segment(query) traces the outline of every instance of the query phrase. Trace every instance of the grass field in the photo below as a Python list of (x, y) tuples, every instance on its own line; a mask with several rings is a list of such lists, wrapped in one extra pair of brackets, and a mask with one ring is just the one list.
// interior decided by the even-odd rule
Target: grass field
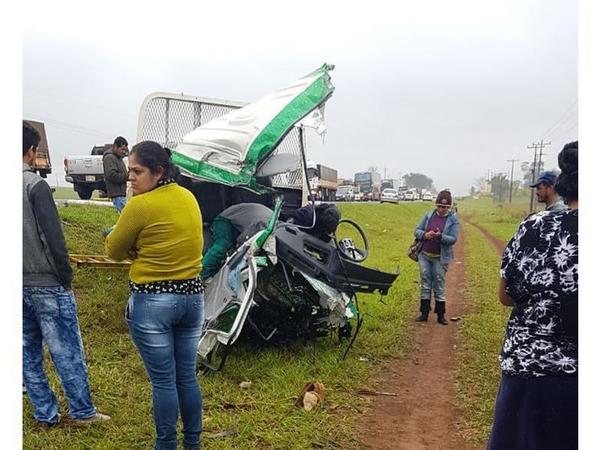
[[(476, 227), (463, 221), (463, 231), (466, 243), (465, 258), (466, 296), (471, 309), (462, 322), (459, 333), (460, 343), (456, 379), (458, 395), (458, 403), (461, 410), (460, 429), (468, 440), (485, 443), (492, 426), (495, 399), (500, 378), (498, 358), (501, 349), (510, 308), (502, 306), (498, 301), (497, 290), (499, 278), (500, 257), (493, 246)], [(504, 242), (508, 242), (516, 230), (523, 217), (527, 215), (529, 204), (524, 198), (512, 204), (495, 204), (488, 197), (477, 200), (466, 200), (461, 203), (460, 213), (471, 222), (483, 227), (495, 237)]]
[[(529, 211), (529, 202), (526, 198), (521, 198), (511, 204), (505, 203), (496, 203), (492, 202), (491, 198), (482, 198), (478, 200), (469, 199), (462, 202), (460, 211), (463, 216), (468, 217), (470, 221), (483, 227), (491, 233), (495, 237), (505, 242), (508, 242), (516, 230), (518, 225), (524, 217), (528, 215)], [(542, 209), (536, 203), (537, 210)]]
[[(260, 449), (356, 448), (354, 425), (370, 400), (354, 395), (356, 388), (371, 387), (371, 375), (381, 361), (408, 351), (411, 345), (406, 338), (407, 321), (412, 319), (418, 295), (418, 268), (405, 255), (416, 223), (430, 204), (340, 205), (344, 216), (355, 220), (363, 226), (370, 240), (370, 256), (367, 265), (390, 271), (400, 269), (400, 276), (382, 303), (376, 295), (359, 296), (361, 310), (365, 317), (363, 328), (346, 360), (339, 361), (345, 347), (332, 337), (319, 338), (316, 347), (316, 360), (313, 359), (313, 347), (300, 342), (285, 348), (256, 349), (247, 344), (236, 345), (222, 372), (201, 377), (204, 400), (204, 446), (213, 449)], [(24, 399), (24, 449), (123, 449), (151, 447), (154, 437), (151, 409), (151, 390), (141, 360), (130, 339), (123, 316), (128, 293), (127, 274), (122, 270), (76, 269), (74, 285), (94, 400), (100, 411), (112, 415), (113, 421), (84, 429), (64, 425), (48, 430), (41, 430), (34, 425), (29, 402)], [(100, 254), (103, 248), (101, 231), (116, 221), (117, 216), (111, 208), (68, 206), (59, 209), (71, 253)], [(306, 381), (319, 380), (326, 385), (326, 401), (323, 407), (308, 414), (292, 405)], [(66, 416), (66, 406), (52, 368), (51, 383), (60, 398), (62, 413)], [(222, 438), (210, 438), (211, 434), (235, 429), (235, 434)], [(240, 381), (252, 381), (252, 388), (244, 390), (238, 387)]]
[[(79, 199), (78, 194), (74, 190), (72, 186), (65, 187), (63, 186), (59, 186), (57, 187), (53, 187), (54, 191), (53, 195), (55, 199)], [(99, 198), (99, 191), (94, 191), (93, 193), (92, 200), (95, 200)]]
[[(372, 376), (382, 361), (391, 357), (401, 357), (412, 350), (407, 334), (408, 321), (412, 321), (418, 296), (418, 267), (404, 255), (417, 221), (431, 205), (420, 203), (392, 204), (340, 204), (343, 215), (360, 223), (370, 239), (370, 254), (366, 264), (388, 271), (400, 270), (400, 276), (382, 303), (376, 295), (359, 295), (361, 311), (365, 318), (363, 328), (346, 360), (339, 361), (345, 347), (333, 336), (319, 339), (315, 347), (298, 342), (285, 348), (256, 348), (238, 341), (222, 372), (201, 377), (204, 400), (204, 446), (211, 449), (253, 448), (270, 449), (305, 449), (309, 448), (348, 449), (358, 448), (355, 425), (368, 406), (369, 399), (353, 394), (357, 388), (371, 387)], [(59, 427), (46, 431), (34, 426), (29, 402), (24, 400), (24, 449), (126, 449), (151, 447), (154, 437), (151, 409), (151, 389), (140, 358), (129, 337), (123, 315), (128, 292), (125, 270), (75, 269), (74, 289), (78, 300), (79, 314), (94, 400), (100, 410), (113, 416), (113, 421), (86, 429), (70, 427), (67, 421)], [(459, 422), (461, 431), (469, 440), (484, 443), (491, 426), (495, 396), (500, 374), (497, 361), (509, 309), (499, 305), (496, 295), (499, 261), (496, 251), (476, 227), (466, 224), (465, 218), (486, 228), (495, 236), (506, 241), (511, 237), (528, 205), (524, 203), (499, 206), (486, 199), (461, 201), (460, 216), (466, 243), (465, 270), (466, 282), (465, 293), (471, 307), (460, 323), (459, 363), (455, 378), (459, 395), (457, 402), (462, 412)], [(70, 252), (88, 254), (103, 253), (101, 231), (118, 220), (114, 209), (82, 206), (64, 206), (60, 212)], [(326, 400), (323, 407), (308, 414), (292, 405), (305, 381), (322, 381), (326, 387)], [(51, 384), (59, 396), (64, 416), (66, 406), (52, 368)], [(235, 429), (235, 434), (218, 439), (210, 435)], [(251, 389), (239, 389), (240, 381), (252, 381)]]
[(507, 318), (510, 310), (499, 303), (497, 296), (497, 291), (499, 272), (499, 257), (496, 250), (474, 225), (464, 224), (463, 229), (466, 244), (465, 255), (466, 296), (471, 310), (463, 319), (459, 334), (460, 344), (458, 358), (458, 369), (456, 377), (459, 406), (462, 412), (460, 427), (466, 438), (478, 442), (485, 441), (491, 429), (496, 394), (500, 376), (498, 357), (502, 345)]

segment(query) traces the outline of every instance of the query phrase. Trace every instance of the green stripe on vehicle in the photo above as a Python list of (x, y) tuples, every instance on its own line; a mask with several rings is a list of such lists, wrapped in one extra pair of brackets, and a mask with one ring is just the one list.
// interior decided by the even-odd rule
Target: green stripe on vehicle
[(258, 194), (269, 192), (269, 190), (257, 184), (254, 177), (245, 173), (235, 174), (228, 171), (212, 165), (205, 162), (199, 161), (176, 151), (172, 151), (171, 159), (174, 164), (183, 168), (191, 174), (210, 182), (214, 182), (231, 186), (243, 186)]
[(302, 93), (297, 96), (283, 109), (273, 119), (261, 132), (255, 139), (249, 148), (242, 171), (248, 173), (254, 173), (257, 165), (289, 131), (294, 125), (322, 103), (333, 90), (332, 86), (328, 83), (328, 75), (327, 66), (323, 66), (322, 71), (322, 75), (307, 87)]

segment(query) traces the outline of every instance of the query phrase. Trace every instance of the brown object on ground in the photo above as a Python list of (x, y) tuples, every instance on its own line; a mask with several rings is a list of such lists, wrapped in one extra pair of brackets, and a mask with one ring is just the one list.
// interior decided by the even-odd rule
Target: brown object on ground
[[(325, 392), (325, 388), (323, 384), (319, 382), (306, 382), (300, 394), (296, 400), (294, 404), (298, 407), (306, 407), (304, 400), (307, 393), (310, 392), (316, 394), (316, 402), (321, 402), (324, 400)], [(314, 404), (310, 409), (315, 406)], [(315, 398), (311, 398), (311, 401)]]
[[(459, 345), (457, 325), (443, 326), (433, 320), (425, 322), (406, 322), (412, 329), (410, 334), (415, 344), (413, 354), (401, 360), (394, 360), (384, 364), (376, 383), (382, 391), (397, 392), (398, 397), (380, 396), (374, 397), (371, 408), (360, 421), (358, 439), (363, 449), (425, 450), (468, 450), (484, 447), (481, 443), (477, 445), (466, 442), (458, 433), (457, 424), (460, 415), (456, 405), (453, 373), (456, 365), (456, 349)], [(455, 261), (463, 264), (450, 263), (446, 279), (446, 291), (447, 311), (462, 317), (468, 308), (463, 293), (465, 279), (464, 246), (462, 234), (454, 248)], [(419, 298), (414, 298), (414, 313), (418, 314)]]

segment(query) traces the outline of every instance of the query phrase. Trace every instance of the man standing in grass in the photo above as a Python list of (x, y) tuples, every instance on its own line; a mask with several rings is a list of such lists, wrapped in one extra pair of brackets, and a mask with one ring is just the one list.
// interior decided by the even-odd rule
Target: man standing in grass
[(103, 165), (105, 180), (107, 195), (112, 201), (116, 211), (120, 214), (126, 203), (126, 192), (128, 176), (128, 171), (123, 159), (128, 150), (128, 143), (124, 137), (120, 136), (115, 139), (111, 150), (106, 152), (103, 156)]
[(58, 214), (49, 185), (32, 169), (40, 139), (39, 133), (27, 122), (23, 122), (23, 374), (26, 390), (34, 409), (34, 418), (40, 425), (51, 426), (57, 424), (60, 419), (57, 400), (49, 385), (44, 369), (43, 342), (47, 345), (63, 387), (71, 416), (77, 424), (110, 420), (109, 416), (98, 413), (91, 399), (87, 372), (74, 295), (71, 289), (73, 275)]
[(536, 182), (529, 186), (536, 189), (536, 193), (537, 201), (546, 205), (546, 210), (555, 212), (559, 212), (568, 209), (566, 204), (564, 203), (556, 192), (555, 187), (557, 176), (553, 171), (546, 171), (541, 173)]

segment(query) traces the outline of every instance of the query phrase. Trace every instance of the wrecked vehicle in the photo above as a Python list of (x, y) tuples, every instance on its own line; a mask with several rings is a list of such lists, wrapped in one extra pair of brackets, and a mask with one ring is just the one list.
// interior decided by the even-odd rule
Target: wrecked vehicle
[[(286, 87), (248, 105), (160, 93), (148, 97), (142, 106), (137, 140), (153, 139), (172, 149), (172, 160), (181, 170), (181, 183), (196, 196), (203, 214), (205, 251), (211, 243), (210, 225), (213, 219), (228, 206), (245, 202), (260, 203), (274, 210), (268, 225), (233, 250), (220, 270), (205, 285), (205, 321), (198, 349), (199, 365), (215, 371), (223, 367), (228, 351), (245, 329), (266, 342), (283, 342), (300, 337), (309, 339), (337, 330), (341, 338), (350, 338), (347, 353), (362, 324), (355, 295), (360, 292), (386, 294), (399, 273), (387, 273), (361, 265), (368, 255), (368, 240), (359, 225), (348, 219), (341, 219), (340, 223), (354, 228), (362, 243), (337, 234), (330, 242), (325, 242), (306, 232), (306, 227), (280, 221), (281, 210), (299, 208), (307, 191), (308, 181), (303, 133), (306, 128), (313, 128), (320, 134), (324, 133), (324, 106), (335, 91), (328, 74), (334, 67), (327, 64)], [(183, 102), (179, 109), (182, 120), (173, 120), (178, 102)], [(211, 120), (206, 120), (209, 105), (214, 105)], [(352, 334), (351, 318), (356, 318), (356, 326)]]

